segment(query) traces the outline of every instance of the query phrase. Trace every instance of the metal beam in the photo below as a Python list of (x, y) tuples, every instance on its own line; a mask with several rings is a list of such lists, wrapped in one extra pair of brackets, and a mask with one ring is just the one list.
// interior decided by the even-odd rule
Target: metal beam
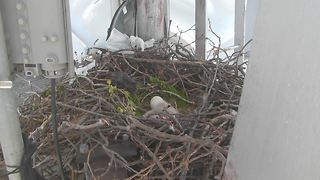
[(154, 38), (155, 40), (159, 40), (164, 38), (167, 32), (166, 33), (165, 28), (167, 25), (168, 19), (165, 19), (168, 13), (167, 12), (168, 8), (167, 7), (167, 0), (137, 0), (136, 24), (137, 32), (137, 36), (138, 36), (145, 40), (150, 40), (148, 39)]
[(195, 21), (196, 35), (195, 50), (196, 58), (199, 59), (205, 59), (206, 51), (206, 9), (206, 0), (195, 0), (196, 7), (195, 8)]
[(235, 45), (239, 45), (240, 47), (236, 49), (236, 51), (241, 49), (244, 44), (245, 26), (245, 8), (246, 0), (235, 0), (235, 19), (234, 32), (235, 30), (234, 39), (234, 43)]
[(311, 180), (320, 179), (319, 171), (320, 167), (320, 146), (319, 142), (320, 136), (320, 82), (320, 63), (318, 55), (320, 44), (319, 34), (320, 30), (319, 12), (320, 0), (309, 0), (308, 2), (301, 0), (294, 1), (290, 0), (261, 0), (255, 31), (255, 39), (252, 48), (252, 52), (245, 82), (238, 115), (226, 166), (224, 180), (297, 180), (306, 179)]
[[(13, 91), (10, 87), (10, 76), (11, 74), (10, 63), (8, 59), (3, 26), (1, 12), (0, 10), (0, 81), (5, 82), (7, 81), (7, 83), (0, 83), (1, 87), (0, 88), (0, 101), (1, 99), (0, 108), (0, 131), (1, 133), (0, 138), (0, 142), (7, 169), (9, 172), (14, 171), (15, 167), (19, 167), (23, 153), (23, 142), (21, 134), (20, 124), (16, 110)], [(9, 175), (9, 180), (21, 180), (20, 173), (16, 173)]]
[[(259, 4), (260, 0), (247, 0), (246, 8), (245, 13), (245, 33), (244, 42), (248, 42), (250, 39), (254, 39), (254, 30), (256, 22), (256, 18), (258, 13), (259, 8)], [(250, 51), (252, 44), (251, 42), (245, 49), (244, 51), (246, 52)]]

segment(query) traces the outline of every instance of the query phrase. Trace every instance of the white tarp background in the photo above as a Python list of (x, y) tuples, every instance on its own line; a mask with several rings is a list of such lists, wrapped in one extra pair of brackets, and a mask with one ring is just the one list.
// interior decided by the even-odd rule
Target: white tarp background
[[(73, 43), (74, 51), (77, 51), (78, 55), (86, 49), (93, 46), (94, 42), (98, 39), (102, 40), (106, 38), (107, 30), (110, 24), (113, 14), (117, 8), (118, 4), (118, 0), (70, 0), (72, 31)], [(234, 0), (207, 0), (207, 17), (211, 20), (213, 29), (222, 39), (222, 47), (233, 46), (234, 26)], [(182, 30), (186, 30), (195, 24), (195, 0), (170, 0), (170, 19), (172, 19), (171, 30), (172, 34), (178, 32), (177, 26)], [(189, 31), (183, 35), (184, 40), (188, 42), (193, 42), (195, 37), (194, 31)], [(208, 30), (207, 36), (213, 39), (213, 35)]]

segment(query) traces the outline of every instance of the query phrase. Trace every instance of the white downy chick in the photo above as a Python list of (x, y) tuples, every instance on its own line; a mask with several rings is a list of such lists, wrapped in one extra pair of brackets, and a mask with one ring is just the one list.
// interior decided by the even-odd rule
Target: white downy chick
[[(179, 113), (172, 105), (164, 100), (159, 96), (154, 96), (150, 101), (150, 105), (152, 110), (150, 111), (153, 113), (162, 113), (164, 112), (169, 114), (174, 115)], [(175, 132), (175, 130), (174, 126), (171, 121), (171, 123), (169, 127), (169, 129), (174, 132)]]
[(173, 106), (164, 100), (159, 96), (154, 96), (150, 101), (150, 106), (153, 112), (156, 113), (167, 112), (169, 114), (174, 115), (179, 113)]
[(143, 39), (139, 38), (141, 37), (130, 36), (130, 45), (135, 49), (139, 49), (140, 47), (142, 52), (143, 50), (144, 52), (145, 46)]

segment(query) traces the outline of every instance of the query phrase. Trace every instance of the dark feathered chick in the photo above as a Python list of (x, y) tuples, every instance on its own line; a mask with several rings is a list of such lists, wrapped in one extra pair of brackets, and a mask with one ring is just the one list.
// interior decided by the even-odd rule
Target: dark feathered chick
[(135, 93), (136, 91), (136, 82), (133, 78), (129, 76), (125, 73), (123, 72), (116, 71), (114, 72), (105, 72), (99, 73), (97, 77), (95, 78), (101, 79), (105, 79), (105, 80), (109, 79), (111, 80), (111, 84), (118, 87), (119, 88), (129, 91), (131, 93)]

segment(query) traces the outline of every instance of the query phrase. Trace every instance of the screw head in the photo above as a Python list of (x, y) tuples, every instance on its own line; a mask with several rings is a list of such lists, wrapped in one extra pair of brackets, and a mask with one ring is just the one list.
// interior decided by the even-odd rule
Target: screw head
[(46, 36), (42, 36), (41, 39), (42, 42), (47, 42), (48, 41), (48, 37)]
[(16, 9), (19, 10), (23, 10), (24, 6), (23, 3), (18, 2), (16, 5)]
[(28, 58), (24, 58), (23, 61), (25, 64), (29, 62), (29, 59)]
[(28, 54), (29, 52), (29, 48), (27, 47), (23, 47), (22, 50), (23, 55), (24, 54)]
[(19, 18), (18, 21), (19, 26), (20, 25), (24, 25), (25, 24), (25, 20), (23, 18)]
[(25, 40), (27, 38), (27, 34), (25, 33), (20, 33), (19, 37), (21, 38), (19, 39)]
[(54, 42), (58, 41), (58, 37), (54, 35), (50, 37), (50, 41), (53, 42)]

